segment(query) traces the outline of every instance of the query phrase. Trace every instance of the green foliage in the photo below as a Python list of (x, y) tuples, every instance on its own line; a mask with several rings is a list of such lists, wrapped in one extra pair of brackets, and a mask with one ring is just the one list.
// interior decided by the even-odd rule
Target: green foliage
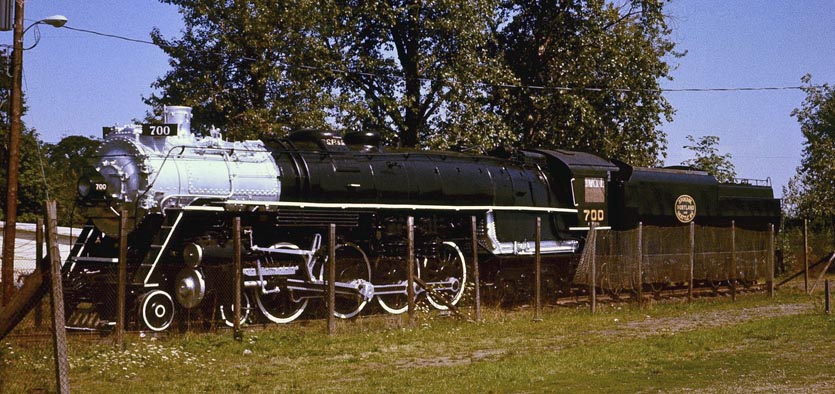
[(80, 177), (93, 171), (90, 161), (100, 143), (95, 137), (86, 137), (78, 135), (65, 136), (58, 144), (50, 144), (45, 147), (45, 152), (47, 159), (48, 170), (47, 174), (50, 180), (50, 197), (58, 201), (58, 219), (60, 225), (83, 224), (86, 219), (74, 208), (77, 195), (77, 183)]
[(720, 140), (718, 136), (702, 136), (697, 140), (691, 134), (686, 137), (690, 144), (683, 148), (691, 150), (695, 157), (684, 161), (680, 164), (687, 166), (693, 167), (707, 172), (715, 177), (719, 182), (732, 182), (736, 176), (734, 164), (731, 161), (732, 155), (728, 153), (719, 155), (718, 145)]
[[(41, 165), (43, 159), (44, 143), (39, 140), (36, 132), (31, 129), (24, 129), (21, 135), (20, 144), (17, 201), (18, 199), (18, 222), (34, 222), (38, 216), (42, 216), (47, 192), (47, 181), (44, 177)], [(2, 150), (0, 150), (0, 180), (3, 192), (0, 196), (0, 209), (5, 210), (7, 198), (6, 190), (8, 165), (8, 139), (9, 127), (4, 125), (0, 132), (0, 141), (2, 141)]]
[[(502, 67), (484, 51), (494, 19), (495, 0), (462, 2), (447, 0), (424, 4), (412, 1), (374, 2), (352, 1), (293, 1), (278, 7), (267, 1), (230, 1), (223, 4), (207, 0), (162, 0), (179, 6), (186, 25), (183, 38), (166, 40), (156, 30), (151, 36), (171, 57), (172, 70), (153, 85), (163, 93), (146, 99), (151, 106), (181, 104), (194, 106), (196, 129), (205, 129), (211, 124), (230, 130), (233, 137), (258, 137), (304, 127), (340, 127), (379, 130), (389, 142), (405, 146), (445, 145), (452, 134), (456, 140), (478, 136), (477, 143), (499, 139), (503, 131), (496, 116), (475, 106), (478, 101), (487, 107), (485, 90), (471, 87), (477, 83), (507, 81), (496, 71)], [(492, 134), (483, 135), (485, 129), (493, 129)]]
[[(663, 1), (630, 1), (617, 6), (601, 0), (545, 1), (455, 0), (370, 2), (354, 0), (293, 0), (276, 5), (269, 1), (160, 0), (178, 6), (186, 22), (182, 38), (166, 39), (154, 30), (152, 39), (169, 54), (172, 69), (153, 85), (160, 91), (145, 100), (151, 106), (182, 104), (194, 107), (196, 130), (215, 125), (229, 130), (233, 138), (258, 137), (304, 127), (330, 127), (381, 131), (387, 143), (402, 146), (444, 148), (460, 143), (487, 149), (497, 146), (567, 148), (618, 157), (634, 164), (653, 164), (665, 152), (666, 136), (657, 128), (663, 119), (669, 119), (673, 111), (658, 89), (658, 79), (669, 78), (668, 57), (674, 54), (663, 12)], [(518, 88), (519, 84), (543, 86), (565, 86), (578, 90), (560, 91)]]
[[(782, 258), (778, 260), (777, 270), (792, 274), (804, 270), (804, 253), (803, 220), (798, 219), (786, 218), (783, 223), (777, 235), (777, 248), (780, 252)], [(809, 218), (808, 223), (807, 253), (810, 266), (827, 257), (833, 250), (833, 245), (835, 224), (828, 218), (818, 218)], [(809, 273), (812, 278), (816, 277), (818, 270), (813, 270)]]
[[(19, 164), (17, 197), (18, 203), (18, 222), (33, 222), (42, 212), (48, 183), (44, 178), (42, 169), (44, 145), (38, 138), (36, 130), (28, 129), (23, 125), (19, 146)], [(7, 190), (9, 154), (9, 142), (10, 120), (8, 115), (11, 87), (11, 77), (4, 73), (0, 73), (0, 125), (0, 183), (2, 190), (0, 197), (0, 210), (4, 219), (7, 200)], [(10, 54), (0, 51), (0, 63), (4, 64), (9, 61)], [(24, 95), (24, 112), (26, 111)]]
[(334, 38), (339, 48), (344, 48), (335, 66), (364, 72), (346, 74), (338, 80), (338, 86), (350, 94), (350, 100), (357, 105), (346, 117), (346, 122), (383, 130), (388, 140), (401, 146), (429, 146), (445, 148), (460, 141), (489, 148), (510, 137), (508, 129), (490, 107), (488, 86), (513, 81), (507, 69), (488, 49), (496, 45), (494, 33), (499, 22), (496, 12), (497, 0), (476, 0), (472, 1), (440, 0), (428, 2), (409, 0), (374, 2), (351, 0), (340, 6), (339, 27)]
[(174, 39), (165, 39), (158, 30), (152, 31), (152, 38), (169, 56), (172, 69), (153, 84), (163, 93), (152, 95), (144, 100), (161, 113), (162, 105), (187, 105), (193, 107), (195, 131), (204, 131), (213, 125), (228, 131), (232, 138), (239, 139), (284, 133), (294, 128), (324, 126), (329, 109), (336, 107), (327, 76), (304, 68), (290, 68), (287, 64), (302, 65), (319, 63), (327, 58), (326, 43), (316, 28), (319, 2), (302, 0), (290, 1), (280, 4), (266, 0), (217, 2), (210, 0), (161, 0), (178, 6), (185, 22), (183, 37)]
[(664, 0), (612, 2), (600, 0), (515, 0), (502, 3), (509, 22), (501, 33), (501, 50), (507, 63), (522, 84), (532, 86), (561, 87), (565, 90), (531, 89), (516, 89), (508, 91), (501, 106), (505, 119), (517, 135), (520, 145), (573, 149), (621, 159), (635, 165), (654, 165), (666, 153), (666, 134), (658, 128), (663, 120), (671, 121), (673, 109), (660, 92), (659, 79), (671, 79), (668, 59), (684, 55), (675, 52), (663, 12)]
[[(58, 225), (67, 226), (73, 223), (78, 224), (84, 221), (79, 212), (74, 212), (77, 181), (84, 171), (89, 170), (88, 160), (99, 143), (97, 140), (81, 136), (68, 136), (55, 145), (42, 142), (34, 130), (28, 129), (21, 135), (18, 198), (18, 222), (34, 223), (40, 217), (44, 215), (44, 204), (47, 198), (58, 200)], [(6, 142), (8, 138), (8, 128), (0, 130), (0, 138), (3, 142), (2, 159), (0, 159), (0, 179), (5, 190), (7, 166)], [(0, 197), (0, 203), (4, 209), (6, 202), (5, 192)]]
[(802, 133), (805, 139), (802, 159), (796, 175), (792, 177), (783, 191), (785, 208), (788, 215), (802, 217), (828, 216), (835, 215), (835, 156), (835, 87), (825, 84), (819, 86), (811, 85), (811, 75), (806, 75), (801, 79), (805, 86), (803, 90), (807, 95), (800, 108), (793, 109), (792, 114), (800, 124)]

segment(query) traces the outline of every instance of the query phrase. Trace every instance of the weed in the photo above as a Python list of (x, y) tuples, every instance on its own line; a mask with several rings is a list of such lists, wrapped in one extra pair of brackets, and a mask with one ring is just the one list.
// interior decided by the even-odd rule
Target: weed
[[(370, 392), (445, 392), (454, 393), (557, 392), (598, 393), (669, 392), (834, 391), (835, 384), (826, 379), (835, 358), (835, 343), (832, 339), (835, 319), (822, 314), (813, 299), (798, 293), (783, 293), (772, 301), (759, 294), (739, 296), (737, 302), (702, 298), (691, 303), (659, 303), (648, 309), (631, 304), (609, 304), (593, 315), (584, 308), (547, 307), (542, 322), (532, 322), (532, 310), (485, 309), (483, 322), (473, 323), (421, 311), (416, 328), (408, 328), (398, 316), (361, 317), (359, 322), (339, 322), (337, 336), (326, 336), (323, 321), (248, 329), (240, 343), (228, 332), (150, 337), (130, 336), (125, 352), (117, 351), (109, 342), (71, 341), (71, 384), (74, 392), (229, 392), (264, 393), (281, 392), (363, 393)], [(50, 374), (52, 361), (49, 347), (28, 348), (12, 339), (0, 344), (0, 388), (7, 392), (23, 392), (39, 386), (32, 382), (33, 373)]]

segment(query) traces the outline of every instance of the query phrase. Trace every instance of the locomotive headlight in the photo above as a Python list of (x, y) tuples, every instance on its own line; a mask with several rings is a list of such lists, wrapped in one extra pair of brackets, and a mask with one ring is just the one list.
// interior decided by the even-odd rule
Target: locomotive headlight
[(78, 195), (83, 198), (85, 198), (89, 196), (91, 189), (92, 191), (91, 183), (89, 178), (80, 178), (77, 185), (78, 191)]
[(78, 181), (77, 188), (79, 197), (83, 199), (88, 199), (105, 196), (108, 188), (108, 187), (106, 182), (100, 177), (92, 176), (94, 177), (83, 177)]

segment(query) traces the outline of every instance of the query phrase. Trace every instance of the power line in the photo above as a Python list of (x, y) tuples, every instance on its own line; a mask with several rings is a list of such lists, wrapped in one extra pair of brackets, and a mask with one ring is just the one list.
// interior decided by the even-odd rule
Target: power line
[(680, 88), (658, 89), (663, 92), (724, 92), (729, 91), (733, 92), (740, 91), (768, 91), (791, 90), (802, 90), (806, 88), (821, 88), (823, 85), (811, 85), (806, 87), (802, 86), (765, 87), (747, 87), (725, 88)]
[[(474, 83), (469, 85), (484, 87), (492, 87), (506, 89), (522, 89), (544, 91), (564, 92), (573, 91), (630, 93), (635, 92), (701, 93), (708, 92), (744, 92), (802, 90), (810, 88), (821, 88), (825, 85), (761, 87), (700, 88), (672, 88), (644, 89), (593, 87), (545, 86), (514, 84), (498, 84)], [(276, 63), (285, 68), (293, 68), (305, 70), (325, 71), (340, 74), (347, 74), (375, 78), (393, 78), (405, 80), (415, 80), (423, 82), (440, 82), (452, 85), (468, 85), (452, 79), (443, 79), (423, 77), (408, 77), (403, 75), (375, 73), (362, 71), (337, 69), (326, 67), (306, 65), (295, 65), (290, 63), (278, 61)], [(168, 45), (160, 45), (148, 40), (139, 39), (68, 26), (64, 24), (63, 28), (75, 31), (99, 36), (155, 46), (155, 47), (177, 49), (177, 47)], [(241, 55), (240, 59), (252, 61), (262, 60)]]
[(86, 29), (76, 28), (66, 25), (65, 24), (62, 28), (71, 30), (95, 35), (109, 38), (113, 38), (127, 41), (132, 42), (152, 45), (159, 46), (151, 41), (146, 40), (138, 39), (112, 34), (104, 33)]

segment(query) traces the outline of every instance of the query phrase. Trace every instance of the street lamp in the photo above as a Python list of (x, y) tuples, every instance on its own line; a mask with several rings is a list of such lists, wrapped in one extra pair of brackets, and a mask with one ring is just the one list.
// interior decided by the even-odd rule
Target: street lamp
[[(23, 35), (32, 28), (35, 27), (35, 42), (29, 47), (23, 48), (24, 51), (34, 48), (39, 43), (40, 39), (40, 34), (37, 28), (37, 26), (41, 24), (46, 24), (58, 28), (64, 26), (68, 21), (66, 17), (62, 15), (54, 15), (49, 17), (42, 19), (32, 24), (25, 29), (22, 34)], [(21, 46), (22, 44), (22, 37), (21, 39)]]
[(30, 27), (34, 26), (36, 24), (46, 24), (50, 25), (54, 27), (61, 27), (66, 24), (68, 20), (65, 16), (61, 15), (54, 15), (43, 19), (37, 22)]
[[(15, 17), (13, 38), (11, 103), (9, 113), (10, 125), (8, 145), (9, 152), (8, 156), (6, 217), (4, 232), (2, 256), (2, 275), (1, 280), (3, 289), (2, 306), (8, 304), (14, 291), (14, 262), (17, 215), (17, 202), (19, 163), (19, 150), (21, 130), (22, 104), (22, 56), (24, 50), (33, 48), (39, 41), (40, 37), (38, 33), (36, 42), (29, 48), (23, 48), (23, 34), (31, 28), (40, 24), (46, 24), (56, 27), (60, 27), (67, 23), (67, 18), (61, 15), (56, 15), (37, 21), (24, 30), (24, 1), (15, 1)], [(53, 278), (53, 280), (60, 280), (60, 278)]]

